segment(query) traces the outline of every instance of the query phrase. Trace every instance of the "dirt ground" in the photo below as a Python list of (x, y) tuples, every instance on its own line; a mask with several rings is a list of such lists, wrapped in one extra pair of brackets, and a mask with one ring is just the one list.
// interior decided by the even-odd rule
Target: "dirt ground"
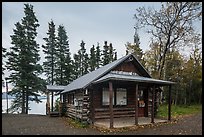
[(83, 128), (75, 127), (67, 122), (67, 118), (63, 117), (53, 117), (37, 115), (9, 114), (2, 114), (2, 135), (106, 135), (110, 134), (117, 135), (202, 135), (202, 113), (181, 117), (178, 121), (174, 122), (157, 125), (137, 128), (138, 129), (132, 129), (120, 130), (120, 132), (114, 130), (110, 131), (99, 129), (97, 129), (93, 127)]

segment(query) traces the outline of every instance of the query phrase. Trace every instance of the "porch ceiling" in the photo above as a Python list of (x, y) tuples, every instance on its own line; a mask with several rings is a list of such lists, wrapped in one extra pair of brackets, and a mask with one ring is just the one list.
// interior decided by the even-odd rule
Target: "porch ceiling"
[(58, 94), (64, 90), (65, 88), (65, 86), (61, 86), (51, 85), (46, 85), (46, 88), (48, 92), (56, 92), (56, 94)]
[(93, 84), (99, 83), (111, 80), (122, 81), (131, 81), (141, 83), (148, 83), (160, 85), (168, 85), (177, 84), (174, 82), (161, 80), (145, 77), (133, 75), (118, 74), (114, 73), (110, 73), (101, 78), (93, 82)]

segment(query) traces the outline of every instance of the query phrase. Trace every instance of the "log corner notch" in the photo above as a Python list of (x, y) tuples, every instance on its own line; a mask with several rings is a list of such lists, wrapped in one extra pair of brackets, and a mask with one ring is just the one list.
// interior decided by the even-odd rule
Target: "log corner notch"
[(109, 103), (110, 117), (110, 128), (113, 128), (113, 85), (111, 81), (109, 81)]

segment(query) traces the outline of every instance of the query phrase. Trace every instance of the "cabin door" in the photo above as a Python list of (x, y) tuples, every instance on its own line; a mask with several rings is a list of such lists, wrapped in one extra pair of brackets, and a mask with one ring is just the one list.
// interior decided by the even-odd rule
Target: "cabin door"
[(143, 90), (139, 90), (138, 93), (138, 117), (144, 117), (145, 115), (145, 102), (144, 91)]

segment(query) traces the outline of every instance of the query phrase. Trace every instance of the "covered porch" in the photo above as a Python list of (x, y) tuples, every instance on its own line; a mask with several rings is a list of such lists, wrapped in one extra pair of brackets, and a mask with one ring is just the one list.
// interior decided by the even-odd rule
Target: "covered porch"
[[(133, 117), (126, 117), (122, 118), (113, 118), (113, 127), (116, 128), (130, 127), (135, 126), (135, 118)], [(110, 128), (110, 119), (99, 119), (94, 122), (94, 126), (99, 127), (106, 128)], [(149, 117), (138, 117), (138, 124), (139, 126), (143, 125), (147, 125), (152, 124), (151, 122), (151, 118)], [(155, 124), (158, 123), (164, 123), (169, 121), (166, 119), (162, 119), (154, 118), (154, 122)]]
[[(46, 85), (47, 100), (46, 105), (46, 115), (54, 116), (58, 116), (61, 115), (62, 111), (61, 108), (62, 110), (62, 97), (60, 93), (64, 90), (65, 86), (50, 85)], [(60, 98), (59, 111), (54, 111), (54, 96), (57, 96), (60, 95)], [(50, 93), (51, 95), (51, 100), (50, 97)]]
[[(97, 87), (98, 84), (103, 85), (108, 85), (109, 93), (109, 103), (108, 108), (108, 112), (105, 113), (109, 114), (108, 117), (109, 118), (95, 119), (95, 116), (93, 116), (93, 124), (96, 126), (110, 128), (115, 128), (132, 126), (137, 125), (135, 126), (142, 125), (151, 124), (170, 121), (171, 119), (171, 88), (172, 84), (176, 84), (174, 82), (159, 80), (156, 79), (139, 76), (126, 75), (122, 74), (113, 73), (109, 73), (109, 74), (99, 79), (92, 83)], [(126, 116), (127, 117), (122, 117), (118, 116), (118, 118), (115, 117), (118, 112), (116, 112), (116, 108), (113, 107), (113, 99), (115, 95), (114, 94), (114, 86), (116, 86), (117, 85), (126, 85), (128, 88), (130, 85), (134, 86), (134, 92), (132, 89), (133, 94), (132, 95), (134, 99), (133, 102), (133, 116), (130, 117)], [(155, 98), (156, 88), (158, 91), (158, 89), (163, 86), (167, 86), (169, 87), (168, 108), (168, 118), (164, 120), (155, 118), (155, 107), (154, 109), (155, 103)], [(151, 109), (148, 107), (145, 108), (145, 115), (147, 111), (151, 113), (150, 117), (149, 115), (139, 116), (139, 103), (138, 99), (139, 95), (138, 96), (139, 88), (139, 87), (146, 87), (147, 98), (145, 102), (146, 102), (147, 106), (151, 105)], [(95, 110), (99, 108), (91, 108), (94, 110), (93, 115), (96, 115)], [(150, 98), (149, 97), (150, 92), (152, 94)], [(150, 105), (149, 102), (149, 98), (151, 101)], [(128, 108), (123, 107), (124, 110)]]

